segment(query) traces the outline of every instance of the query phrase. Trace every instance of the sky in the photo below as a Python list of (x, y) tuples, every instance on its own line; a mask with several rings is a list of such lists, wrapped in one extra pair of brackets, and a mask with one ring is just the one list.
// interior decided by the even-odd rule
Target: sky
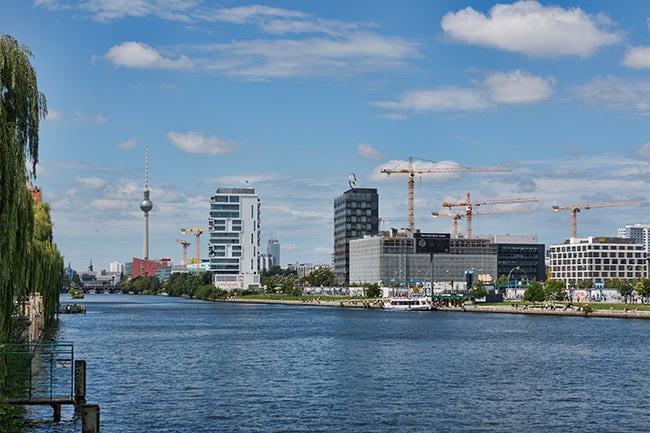
[[(349, 188), (348, 177), (354, 172), (358, 187), (378, 189), (383, 228), (407, 226), (407, 174), (382, 174), (381, 169), (405, 169), (411, 156), (417, 170), (447, 167), (508, 168), (507, 172), (422, 173), (415, 176), (415, 227), (425, 232), (450, 232), (451, 218), (431, 218), (431, 212), (445, 212), (441, 202), (461, 202), (469, 191), (473, 201), (534, 197), (538, 202), (482, 206), (485, 215), (473, 215), (472, 235), (536, 235), (540, 244), (556, 244), (571, 236), (570, 211), (553, 212), (552, 207), (647, 200), (650, 196), (650, 1), (439, 1), (421, 0), (271, 1), (257, 2), (193, 0), (4, 0), (0, 29), (31, 49), (39, 87), (47, 98), (48, 116), (41, 122), (39, 160), (34, 181), (51, 207), (55, 240), (67, 264), (84, 271), (91, 259), (96, 270), (107, 269), (112, 261), (126, 262), (143, 255), (143, 214), (139, 207), (145, 185), (145, 148), (149, 154), (148, 184), (154, 206), (149, 218), (149, 257), (182, 260), (181, 238), (194, 244), (194, 235), (179, 233), (182, 227), (207, 227), (210, 198), (218, 188), (253, 186), (261, 199), (262, 252), (269, 238), (280, 240), (282, 266), (291, 263), (330, 264), (333, 250), (333, 201)], [(578, 236), (612, 236), (625, 224), (648, 223), (648, 204), (595, 208), (578, 213)], [(207, 235), (202, 235), (202, 257), (207, 257)]]

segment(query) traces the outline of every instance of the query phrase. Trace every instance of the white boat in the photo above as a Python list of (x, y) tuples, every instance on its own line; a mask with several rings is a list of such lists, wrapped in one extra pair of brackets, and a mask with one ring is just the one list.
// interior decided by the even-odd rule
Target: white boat
[(383, 305), (384, 309), (396, 310), (411, 311), (427, 311), (433, 309), (429, 298), (425, 297), (394, 297), (388, 299)]

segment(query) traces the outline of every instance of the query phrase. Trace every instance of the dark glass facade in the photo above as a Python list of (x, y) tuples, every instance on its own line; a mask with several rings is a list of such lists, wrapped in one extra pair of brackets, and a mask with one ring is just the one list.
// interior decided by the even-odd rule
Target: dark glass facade
[(379, 221), (378, 209), (379, 203), (379, 197), (376, 188), (353, 188), (334, 199), (334, 276), (337, 284), (344, 285), (349, 284), (349, 240), (358, 238), (368, 235), (378, 235)]
[[(508, 276), (511, 270), (517, 267), (524, 271), (530, 281), (537, 281), (541, 282), (546, 280), (545, 249), (545, 244), (507, 244), (496, 244), (497, 248), (497, 278), (503, 275)], [(517, 276), (519, 279), (522, 275), (518, 273)]]

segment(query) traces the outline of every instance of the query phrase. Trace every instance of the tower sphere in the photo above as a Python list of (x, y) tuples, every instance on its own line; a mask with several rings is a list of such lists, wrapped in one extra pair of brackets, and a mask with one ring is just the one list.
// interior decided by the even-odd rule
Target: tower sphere
[(149, 191), (147, 190), (145, 191), (144, 192), (144, 197), (140, 204), (140, 208), (143, 212), (147, 213), (152, 210), (153, 206), (153, 204), (149, 199)]

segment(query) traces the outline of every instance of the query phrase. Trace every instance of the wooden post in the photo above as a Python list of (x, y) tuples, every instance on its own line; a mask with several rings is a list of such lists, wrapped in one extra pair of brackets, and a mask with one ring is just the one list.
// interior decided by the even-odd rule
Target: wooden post
[(74, 383), (74, 395), (75, 405), (78, 406), (85, 404), (86, 390), (86, 360), (75, 360)]
[(53, 421), (56, 422), (60, 422), (61, 420), (61, 405), (59, 404), (52, 404), (53, 412)]
[(99, 405), (89, 404), (84, 404), (82, 410), (82, 433), (100, 433), (100, 410)]

